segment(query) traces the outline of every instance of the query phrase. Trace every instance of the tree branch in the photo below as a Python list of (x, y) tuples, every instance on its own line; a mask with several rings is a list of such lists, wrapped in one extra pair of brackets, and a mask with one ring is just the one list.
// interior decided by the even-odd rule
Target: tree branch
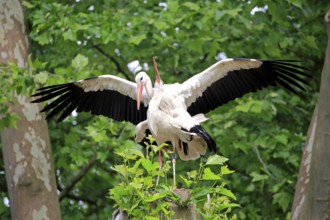
[(272, 178), (277, 181), (277, 178), (274, 176), (272, 174), (268, 169), (262, 158), (258, 149), (256, 146), (253, 146), (253, 148), (256, 153), (257, 157), (259, 161), (263, 167), (265, 172)]
[(93, 166), (97, 160), (97, 156), (95, 153), (95, 155), (91, 157), (87, 164), (83, 166), (80, 170), (71, 180), (67, 185), (61, 192), (59, 196), (59, 201), (62, 201), (64, 197), (68, 195), (68, 194), (75, 185), (76, 183), (80, 181)]
[[(117, 174), (114, 170), (110, 169), (106, 169), (108, 168), (101, 166), (103, 165), (98, 164), (98, 166), (96, 166), (105, 172), (111, 175), (116, 175)], [(107, 159), (106, 161), (108, 161)]]
[(130, 78), (128, 74), (124, 70), (121, 66), (119, 62), (112, 56), (104, 51), (101, 47), (97, 45), (93, 45), (93, 49), (94, 48), (103, 55), (107, 58), (111, 60), (115, 65), (118, 71), (122, 73), (125, 77), (125, 78), (129, 80)]
[(82, 201), (91, 205), (98, 206), (96, 201), (93, 200), (87, 197), (83, 196), (78, 196), (71, 193), (67, 193), (66, 196), (67, 198), (77, 201)]

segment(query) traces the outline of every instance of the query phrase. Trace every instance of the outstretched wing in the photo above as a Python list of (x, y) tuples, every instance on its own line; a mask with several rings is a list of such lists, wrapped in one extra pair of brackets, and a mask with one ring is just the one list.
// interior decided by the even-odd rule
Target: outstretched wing
[(266, 87), (280, 85), (292, 92), (297, 94), (296, 89), (305, 90), (301, 84), (308, 84), (301, 76), (310, 76), (304, 72), (308, 69), (296, 64), (294, 60), (261, 60), (240, 58), (238, 59), (225, 59), (218, 62), (202, 72), (192, 77), (183, 83), (181, 85), (180, 94), (184, 96), (188, 112), (192, 115), (200, 113), (206, 113), (230, 101), (242, 96), (247, 93), (256, 91)]
[(38, 89), (36, 94), (32, 96), (42, 96), (32, 101), (34, 103), (46, 101), (55, 98), (55, 100), (46, 105), (42, 111), (43, 112), (49, 112), (47, 119), (61, 112), (58, 122), (62, 121), (76, 109), (77, 112), (89, 112), (94, 115), (103, 115), (119, 121), (128, 121), (134, 124), (137, 124), (147, 118), (146, 114), (149, 101), (148, 95), (144, 92), (142, 99), (143, 104), (138, 111), (137, 109), (136, 92), (136, 83), (111, 75), (103, 75), (86, 79), (75, 82), (45, 87)]

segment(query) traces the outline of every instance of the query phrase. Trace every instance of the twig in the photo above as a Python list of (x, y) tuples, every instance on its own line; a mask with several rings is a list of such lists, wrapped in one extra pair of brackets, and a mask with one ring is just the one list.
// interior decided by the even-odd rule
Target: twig
[[(118, 174), (113, 170), (111, 169), (107, 169), (106, 167), (104, 167), (100, 164), (99, 163), (97, 167), (99, 168), (105, 172), (111, 175), (113, 175)], [(108, 161), (107, 159), (106, 161)]]
[(93, 45), (93, 49), (94, 48), (103, 55), (112, 61), (115, 65), (118, 71), (122, 73), (125, 77), (126, 79), (130, 79), (129, 75), (124, 70), (119, 63), (114, 57), (107, 53), (100, 47), (97, 45)]
[(64, 188), (61, 192), (59, 196), (59, 201), (63, 200), (64, 197), (67, 196), (67, 195), (75, 185), (76, 183), (80, 181), (93, 166), (97, 160), (97, 156), (96, 154), (90, 158), (87, 164), (83, 166), (80, 170), (71, 180)]
[(97, 202), (87, 197), (82, 196), (78, 196), (71, 193), (68, 193), (66, 196), (66, 197), (76, 201), (82, 201), (91, 205), (93, 205), (97, 206)]
[(275, 176), (274, 177), (268, 169), (266, 165), (263, 161), (260, 155), (259, 151), (255, 145), (253, 148), (255, 151), (257, 155), (257, 157), (259, 161), (262, 165), (266, 173), (275, 180), (277, 180)]

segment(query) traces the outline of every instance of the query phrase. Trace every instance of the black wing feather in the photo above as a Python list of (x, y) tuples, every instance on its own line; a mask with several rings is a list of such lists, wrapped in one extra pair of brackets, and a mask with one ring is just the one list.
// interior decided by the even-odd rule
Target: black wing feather
[(62, 121), (72, 113), (76, 109), (77, 112), (89, 112), (94, 115), (103, 115), (118, 121), (128, 121), (134, 124), (136, 124), (147, 119), (147, 107), (141, 104), (139, 112), (137, 109), (137, 101), (114, 90), (92, 91), (86, 92), (75, 83), (69, 83), (44, 87), (37, 90), (38, 92), (32, 96), (42, 96), (32, 102), (34, 103), (46, 101), (51, 99), (57, 97), (54, 101), (45, 106), (42, 111), (51, 111), (47, 116), (48, 119), (62, 112), (58, 119), (58, 122)]
[[(188, 111), (191, 115), (195, 115), (199, 113), (206, 113), (230, 101), (242, 96), (247, 93), (256, 91), (266, 87), (280, 85), (290, 91), (297, 94), (296, 89), (305, 90), (301, 84), (307, 84), (307, 81), (300, 77), (311, 77), (306, 71), (309, 69), (298, 65), (294, 63), (299, 62), (295, 60), (262, 60), (262, 64), (258, 68), (244, 69), (229, 71), (226, 76), (215, 82), (207, 88), (199, 98), (188, 107)], [(241, 59), (245, 61), (250, 59)]]

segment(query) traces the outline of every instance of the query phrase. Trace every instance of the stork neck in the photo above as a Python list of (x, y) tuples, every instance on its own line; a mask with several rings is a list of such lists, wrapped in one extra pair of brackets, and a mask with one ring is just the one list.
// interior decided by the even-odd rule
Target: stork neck
[(146, 83), (145, 88), (147, 93), (149, 97), (152, 97), (154, 92), (152, 86), (152, 84), (150, 80), (149, 79)]

